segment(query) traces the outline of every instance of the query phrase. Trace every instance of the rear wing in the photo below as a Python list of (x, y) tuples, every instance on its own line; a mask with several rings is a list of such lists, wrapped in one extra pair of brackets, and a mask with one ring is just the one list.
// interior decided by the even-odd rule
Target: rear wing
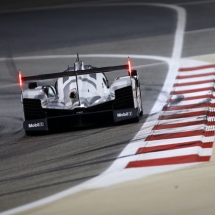
[(114, 66), (110, 67), (106, 67), (96, 68), (84, 70), (71, 71), (67, 71), (56, 73), (45, 74), (33, 76), (24, 77), (20, 77), (20, 81), (24, 82), (29, 81), (43, 80), (47, 79), (51, 79), (63, 77), (68, 76), (75, 76), (89, 74), (97, 73), (101, 73), (112, 72), (118, 70), (129, 69), (129, 65), (128, 64), (126, 65)]
[(34, 81), (42, 80), (59, 78), (62, 77), (75, 76), (77, 82), (77, 76), (80, 75), (92, 74), (99, 73), (113, 72), (114, 71), (127, 69), (128, 70), (128, 74), (129, 76), (133, 76), (133, 71), (135, 75), (136, 73), (136, 71), (135, 70), (131, 70), (131, 63), (129, 57), (128, 58), (128, 63), (125, 65), (113, 66), (109, 67), (105, 67), (95, 68), (84, 70), (71, 71), (67, 71), (67, 70), (63, 72), (46, 74), (38, 75), (34, 76), (22, 77), (20, 69), (19, 72), (19, 83), (22, 90), (22, 88), (23, 82)]
[[(131, 64), (129, 58), (128, 59), (128, 64), (124, 65), (115, 66), (107, 67), (94, 68), (85, 70), (69, 71), (67, 70), (63, 72), (57, 73), (44, 74), (40, 75), (24, 77), (21, 76), (21, 71), (19, 71), (19, 82), (22, 93), (23, 91), (22, 87), (23, 83), (23, 82), (34, 81), (50, 79), (54, 79), (63, 77), (74, 76), (76, 77), (77, 90), (79, 93), (78, 86), (78, 80), (77, 76), (80, 75), (92, 74), (99, 73), (113, 72), (114, 71), (127, 69), (128, 71), (128, 75), (131, 76), (132, 76), (133, 71), (135, 71), (136, 70), (131, 70)], [(78, 95), (79, 104), (80, 106), (80, 99)]]

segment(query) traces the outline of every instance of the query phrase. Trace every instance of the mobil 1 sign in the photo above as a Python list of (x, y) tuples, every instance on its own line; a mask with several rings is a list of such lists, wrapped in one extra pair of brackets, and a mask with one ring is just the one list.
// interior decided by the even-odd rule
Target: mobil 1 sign
[(115, 122), (117, 122), (130, 119), (135, 118), (137, 115), (137, 109), (133, 108), (129, 108), (131, 109), (127, 109), (115, 110), (113, 111), (114, 119)]

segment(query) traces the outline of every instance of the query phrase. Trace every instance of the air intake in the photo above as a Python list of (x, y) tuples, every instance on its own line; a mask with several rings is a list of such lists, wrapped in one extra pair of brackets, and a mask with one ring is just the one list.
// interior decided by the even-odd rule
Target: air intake
[(117, 110), (118, 109), (134, 108), (134, 104), (133, 95), (132, 86), (127, 86), (129, 87), (126, 87), (119, 89), (115, 91), (115, 102), (113, 104), (113, 109)]
[(41, 104), (41, 100), (37, 99), (23, 99), (23, 105), (25, 117), (26, 120), (31, 120), (44, 118), (46, 117), (46, 113), (43, 110)]

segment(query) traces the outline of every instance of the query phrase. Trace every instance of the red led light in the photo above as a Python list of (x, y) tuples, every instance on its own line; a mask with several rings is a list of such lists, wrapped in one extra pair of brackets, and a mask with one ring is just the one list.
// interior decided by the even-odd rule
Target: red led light
[(132, 72), (131, 69), (131, 63), (129, 57), (128, 58), (128, 69), (130, 76)]
[(22, 80), (21, 71), (19, 71), (19, 80), (20, 88), (22, 88)]

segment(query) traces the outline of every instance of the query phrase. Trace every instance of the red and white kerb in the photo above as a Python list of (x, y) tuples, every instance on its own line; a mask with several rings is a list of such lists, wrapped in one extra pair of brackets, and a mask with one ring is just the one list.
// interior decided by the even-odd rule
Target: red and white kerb
[[(148, 136), (141, 143), (135, 154), (135, 158), (127, 164), (126, 168), (151, 167), (156, 166), (181, 164), (196, 163), (209, 161), (212, 153), (215, 131), (215, 87), (214, 83), (215, 75), (215, 65), (208, 65), (204, 66), (187, 68), (181, 68), (179, 71), (175, 81), (174, 86), (166, 105), (163, 109), (158, 121)], [(141, 130), (139, 135), (141, 136)]]

